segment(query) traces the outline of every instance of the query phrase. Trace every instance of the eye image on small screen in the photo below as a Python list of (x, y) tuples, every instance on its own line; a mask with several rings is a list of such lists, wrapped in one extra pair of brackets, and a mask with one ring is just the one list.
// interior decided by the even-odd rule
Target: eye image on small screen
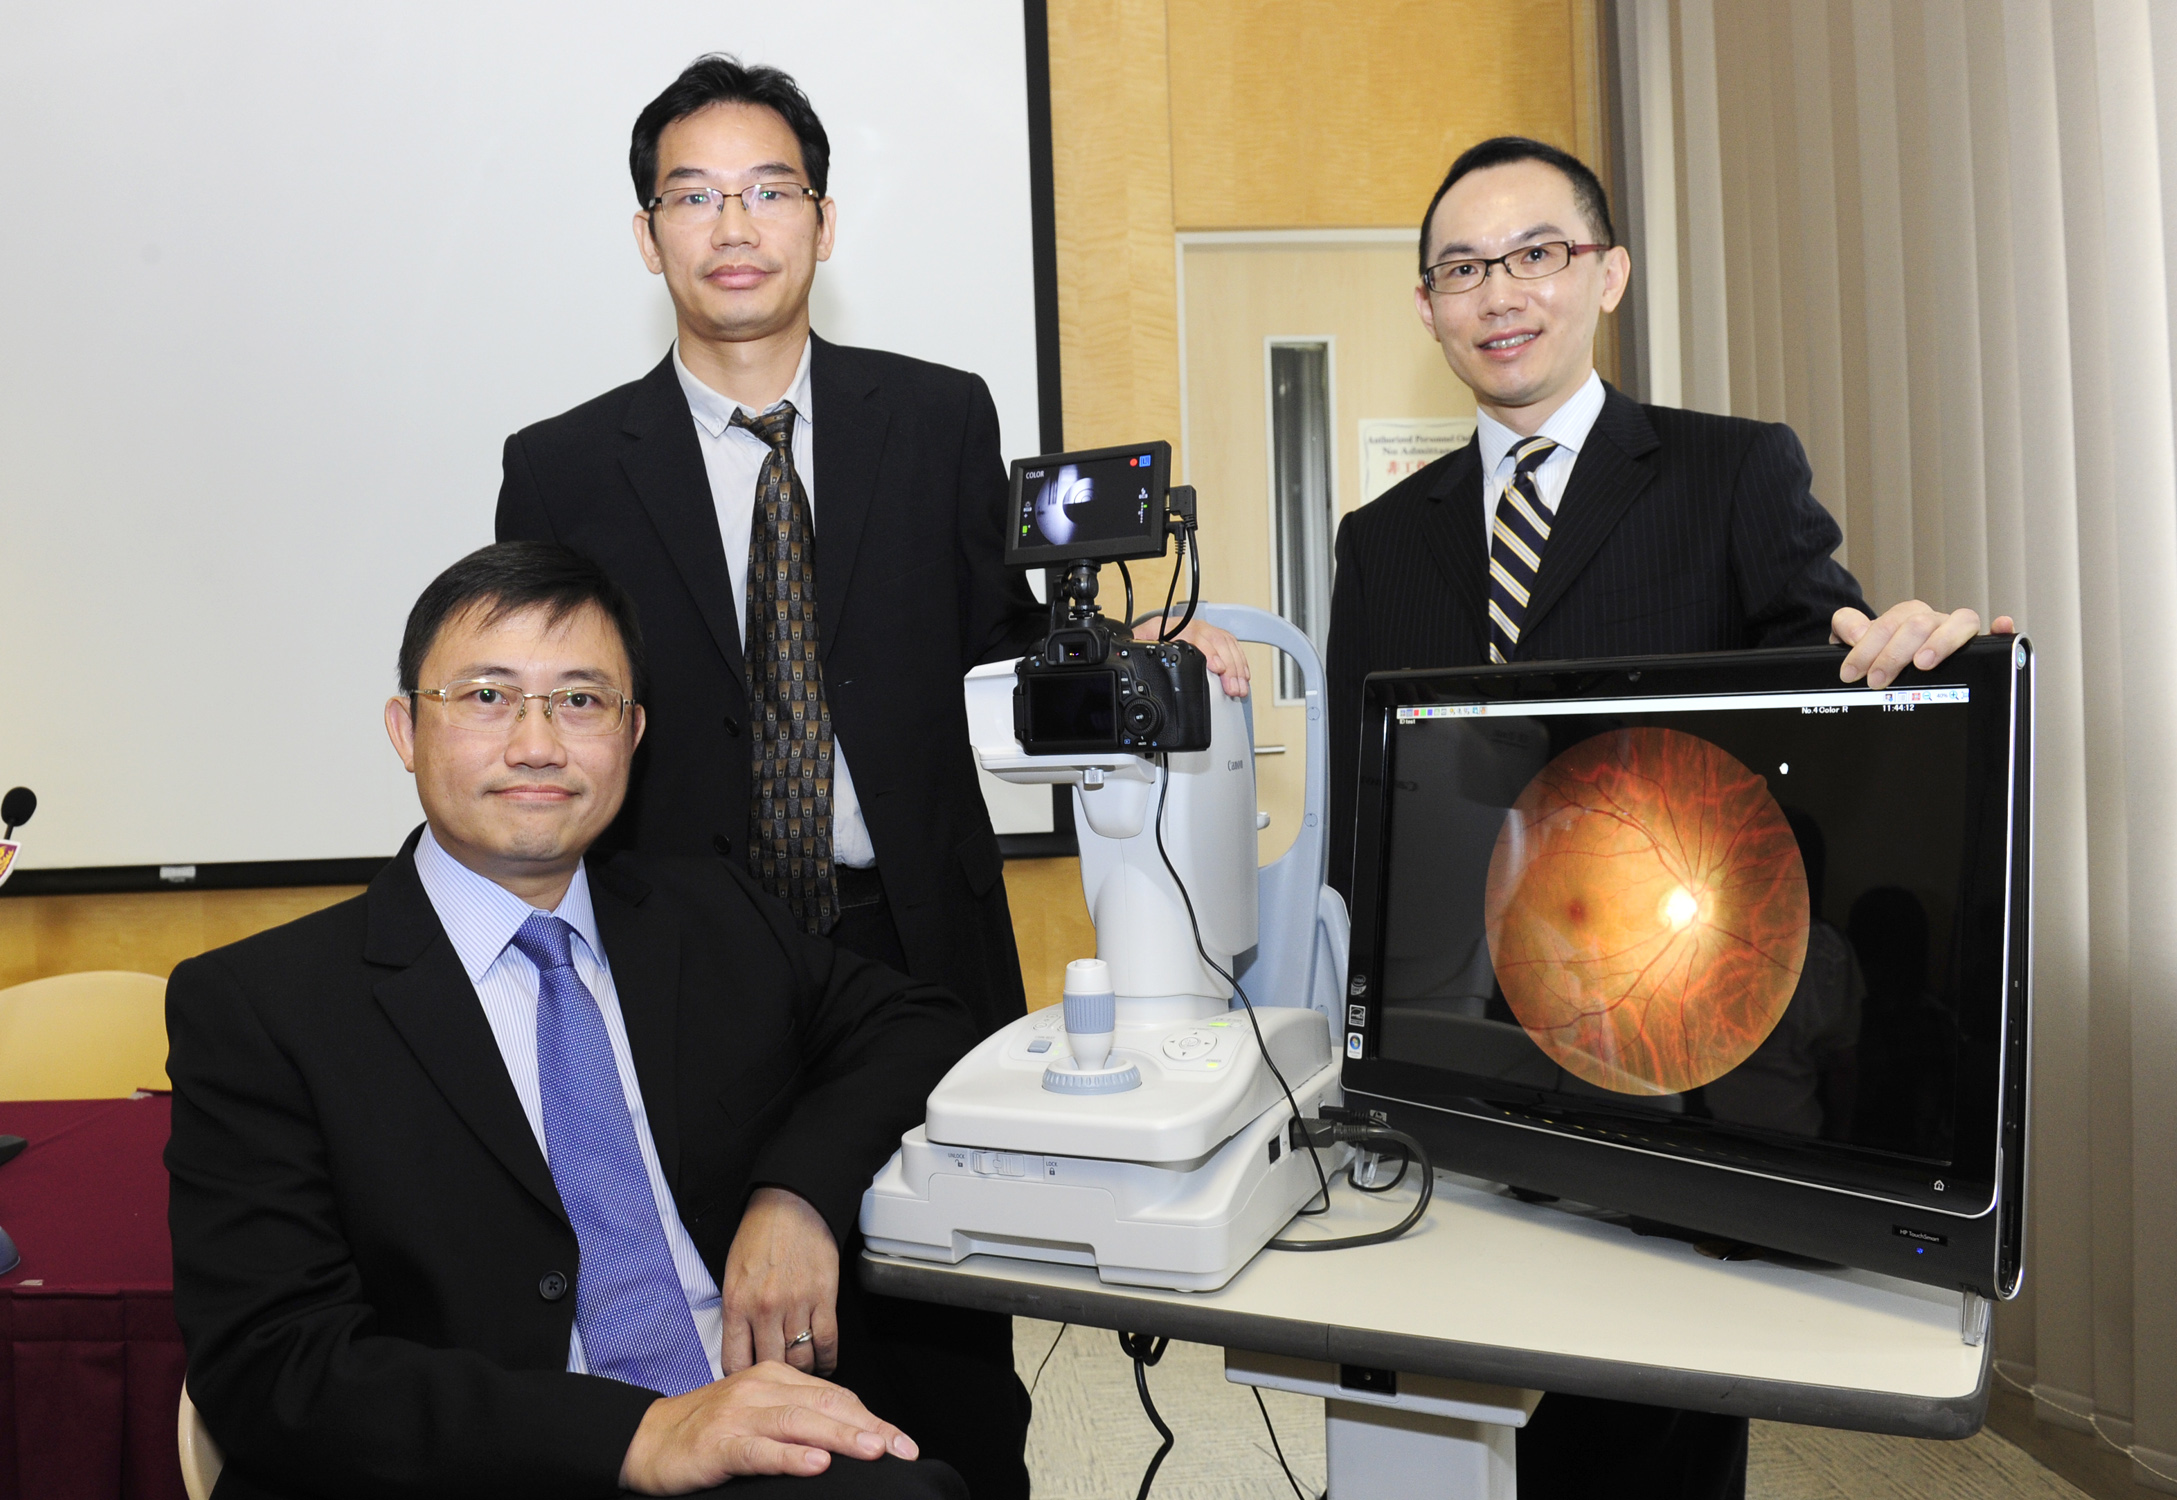
[(1625, 1112), (1685, 1129), (1726, 1127), (1940, 1162), (1951, 1156), (1960, 1049), (1972, 1028), (1989, 1024), (1963, 994), (1957, 939), (1967, 876), (1966, 690), (1939, 688), (1918, 702), (1877, 706), (1863, 693), (1808, 693), (1759, 709), (1734, 698), (1401, 707), (1387, 747), (1381, 1056), (1463, 1076), (1477, 1096)]
[(1021, 496), (1020, 538), (1023, 544), (1061, 546), (1138, 538), (1150, 530), (1154, 505), (1152, 482), (1153, 456), (1146, 453), (1024, 472)]
[(1793, 829), (1763, 780), (1718, 745), (1679, 730), (1642, 728), (1597, 735), (1558, 755), (1518, 794), (1495, 841), (1484, 889), (1484, 924), (1492, 965), (1511, 1009), (1534, 1042), (1558, 1064), (1595, 1086), (1626, 1094), (1677, 1094), (1710, 1083), (1744, 1062), (1773, 1032), (1800, 981), (1809, 934), (1808, 883)]

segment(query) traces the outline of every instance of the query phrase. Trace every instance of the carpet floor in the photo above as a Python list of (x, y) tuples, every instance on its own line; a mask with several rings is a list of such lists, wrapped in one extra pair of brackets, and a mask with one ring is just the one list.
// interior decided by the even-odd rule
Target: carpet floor
[[(2015, 1445), (1987, 1430), (1964, 1442), (1938, 1442), (1757, 1422), (1751, 1436), (1748, 1500), (2083, 1500), (2084, 1492), (2047, 1470)], [(1109, 1331), (1034, 1321), (1016, 1319), (1015, 1350), (1021, 1378), (1037, 1382), (1028, 1456), (1038, 1500), (1107, 1500), (1134, 1495), (1159, 1439), (1137, 1400), (1132, 1364)], [(1149, 1392), (1176, 1439), (1152, 1491), (1161, 1500), (1252, 1500), (1292, 1495), (1251, 1388), (1226, 1382), (1220, 1348), (1175, 1342), (1147, 1373)], [(1319, 1400), (1278, 1392), (1261, 1392), (1279, 1444), (1307, 1500), (1320, 1496), (1324, 1479), (1323, 1409)]]

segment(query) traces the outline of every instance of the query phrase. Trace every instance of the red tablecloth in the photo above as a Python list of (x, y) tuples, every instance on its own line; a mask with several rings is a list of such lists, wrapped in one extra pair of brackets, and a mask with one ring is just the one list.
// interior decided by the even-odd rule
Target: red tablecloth
[(22, 1136), (31, 1144), (0, 1170), (0, 1223), (21, 1252), (21, 1265), (0, 1280), (0, 1500), (184, 1500), (176, 1447), (176, 1414), (186, 1361), (173, 1311), (167, 1180), (161, 1157), (169, 1132), (170, 1100), (156, 1096), (133, 1100), (0, 1103), (0, 1133)]

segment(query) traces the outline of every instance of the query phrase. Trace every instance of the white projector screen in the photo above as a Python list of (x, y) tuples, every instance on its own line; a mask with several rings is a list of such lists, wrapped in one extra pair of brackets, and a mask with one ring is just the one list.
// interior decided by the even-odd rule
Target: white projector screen
[(1020, 0), (842, 0), (781, 6), (732, 0), (548, 0), (352, 5), (83, 0), (0, 11), (0, 703), (0, 786), (30, 785), (41, 803), (23, 838), (23, 870), (384, 857), (419, 816), (413, 792), (379, 725), (403, 618), (421, 587), (448, 562), (490, 539), (504, 437), (648, 371), (672, 338), (670, 302), (633, 250), (627, 146), (634, 115), (696, 54), (721, 49), (795, 74), (828, 127), (839, 240), (813, 297), (818, 332), (978, 371), (996, 395), (1006, 456), (1036, 452), (1038, 403), (1024, 14)]

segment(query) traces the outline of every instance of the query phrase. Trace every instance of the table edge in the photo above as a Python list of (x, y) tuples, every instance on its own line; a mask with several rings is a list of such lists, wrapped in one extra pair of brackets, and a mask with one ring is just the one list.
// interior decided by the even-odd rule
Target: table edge
[(1800, 1424), (1942, 1440), (1971, 1438), (1984, 1424), (1991, 1389), (1992, 1341), (1983, 1342), (1975, 1388), (1957, 1397), (1937, 1397), (1743, 1377), (1480, 1344), (1231, 1311), (1100, 1287), (1093, 1289), (987, 1276), (953, 1266), (891, 1257), (864, 1250), (858, 1276), (864, 1288), (882, 1295), (1160, 1336), (1292, 1357)]

